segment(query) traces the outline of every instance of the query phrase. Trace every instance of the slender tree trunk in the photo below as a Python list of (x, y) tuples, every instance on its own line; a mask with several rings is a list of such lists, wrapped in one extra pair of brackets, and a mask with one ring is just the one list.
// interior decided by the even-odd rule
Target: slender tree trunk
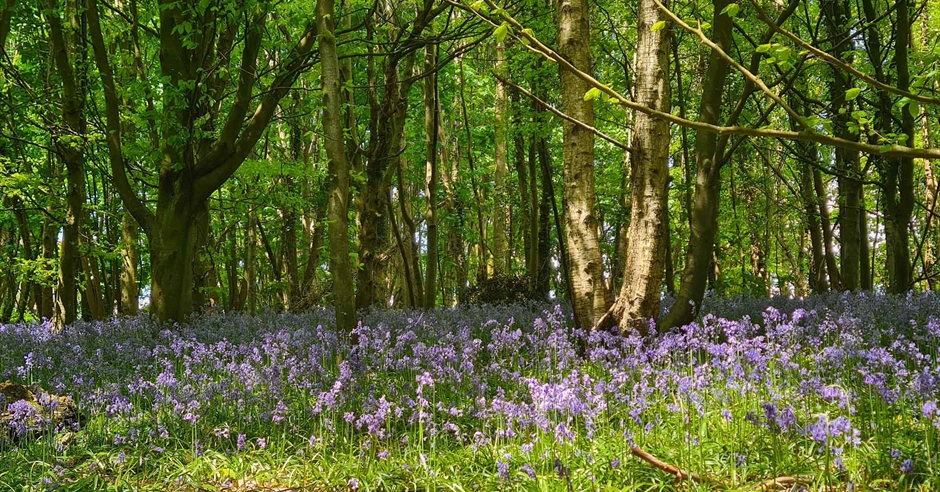
[(258, 240), (256, 236), (257, 218), (254, 213), (250, 212), (247, 218), (245, 237), (246, 247), (246, 262), (244, 270), (244, 276), (246, 293), (245, 295), (248, 312), (252, 314), (256, 313), (258, 306), (256, 265), (257, 263), (257, 246)]
[(440, 108), (437, 75), (436, 71), (437, 57), (437, 45), (431, 44), (426, 47), (425, 71), (430, 73), (425, 82), (425, 122), (427, 155), (426, 164), (426, 188), (427, 204), (425, 214), (427, 233), (427, 251), (426, 274), (423, 307), (427, 309), (433, 309), (436, 303), (439, 255), (438, 236), (438, 205), (439, 167), (439, 152)]
[[(889, 178), (896, 174), (898, 195), (896, 203), (891, 196), (892, 208), (888, 214), (891, 224), (886, 223), (886, 232), (892, 232), (895, 240), (887, 242), (894, 252), (894, 278), (889, 278), (888, 287), (889, 291), (895, 293), (903, 293), (912, 289), (913, 277), (909, 239), (909, 230), (915, 202), (914, 191), (914, 158), (902, 157), (890, 164)], [(894, 61), (897, 72), (897, 88), (906, 91), (910, 88), (910, 75), (908, 51), (911, 38), (910, 0), (900, 0), (896, 3), (897, 17), (897, 28)], [(914, 118), (911, 110), (913, 106), (907, 105), (901, 112), (900, 132), (908, 136), (907, 145), (913, 144), (914, 136)]]
[[(12, 301), (16, 294), (15, 288), (15, 279), (13, 271), (13, 267), (16, 257), (15, 245), (12, 244), (14, 239), (12, 229), (4, 226), (4, 224), (0, 223), (0, 255), (4, 256), (4, 260), (0, 265), (0, 323), (8, 323), (13, 310), (13, 303)], [(9, 208), (11, 204), (12, 200), (10, 196), (4, 195), (2, 199), (3, 208)]]
[[(822, 229), (820, 225), (820, 213), (818, 209), (813, 184), (812, 167), (806, 163), (801, 163), (801, 193), (806, 223), (810, 236), (811, 247), (810, 288), (813, 293), (822, 293), (826, 291), (828, 286), (825, 275), (826, 269), (826, 259), (823, 250)], [(816, 155), (815, 147), (811, 145), (797, 147), (803, 159), (815, 159)]]
[[(564, 173), (563, 197), (567, 251), (569, 255), (569, 273), (572, 290), (569, 294), (578, 326), (585, 330), (592, 329), (607, 310), (608, 300), (599, 243), (597, 218), (595, 208), (594, 159), (594, 134), (572, 123), (565, 121), (563, 125), (564, 137), (563, 141)], [(558, 4), (559, 53), (571, 61), (574, 67), (587, 73), (591, 73), (589, 2), (585, 0), (560, 0)], [(562, 106), (568, 115), (589, 125), (594, 126), (593, 101), (584, 99), (589, 86), (575, 74), (561, 67)]]
[(467, 142), (466, 146), (467, 150), (467, 155), (471, 185), (473, 192), (477, 218), (478, 238), (477, 246), (478, 258), (478, 277), (485, 276), (487, 260), (486, 235), (486, 223), (484, 218), (481, 193), (477, 184), (476, 171), (473, 154), (473, 142), (470, 123), (468, 116), (465, 92), (465, 86), (464, 67), (462, 57), (459, 61), (460, 75), (459, 83), (460, 87), (461, 109), (463, 120), (463, 124), (466, 134)]
[(411, 184), (405, 184), (402, 167), (405, 163), (403, 159), (399, 159), (400, 166), (396, 171), (399, 194), (398, 198), (400, 213), (408, 235), (407, 240), (404, 244), (404, 255), (411, 271), (411, 278), (413, 282), (412, 289), (414, 296), (411, 300), (410, 307), (419, 308), (423, 307), (424, 295), (424, 285), (420, 262), (420, 250), (418, 242), (418, 228), (414, 216), (412, 204), (408, 197), (418, 195), (414, 192)]
[[(57, 244), (58, 225), (52, 222), (49, 215), (44, 218), (43, 225), (43, 235), (42, 256), (47, 265), (54, 263)], [(55, 306), (54, 299), (54, 291), (51, 283), (44, 283), (41, 295), (41, 309), (39, 314), (42, 319), (49, 320), (53, 320)], [(51, 215), (52, 211), (50, 206), (46, 212)]]
[(859, 183), (857, 190), (859, 195), (858, 202), (858, 218), (860, 242), (860, 252), (859, 256), (860, 264), (860, 272), (859, 276), (860, 282), (860, 289), (868, 291), (873, 290), (873, 282), (871, 276), (871, 263), (870, 256), (871, 250), (868, 237), (869, 232), (868, 223), (868, 217), (866, 209), (865, 192), (863, 184)]
[[(48, 4), (51, 47), (56, 68), (63, 85), (62, 112), (64, 124), (69, 136), (56, 136), (55, 145), (66, 167), (67, 178), (66, 205), (66, 216), (60, 248), (59, 263), (58, 303), (55, 315), (55, 324), (59, 329), (76, 320), (78, 308), (77, 286), (76, 282), (80, 260), (80, 254), (78, 249), (79, 237), (84, 218), (85, 180), (83, 141), (85, 126), (83, 107), (84, 98), (77, 83), (70, 53), (79, 47), (69, 45), (69, 40), (76, 37), (71, 33), (67, 36), (58, 17), (58, 6), (56, 0), (50, 0)], [(79, 22), (70, 22), (74, 26), (78, 26)], [(71, 11), (76, 12), (73, 5)]]
[(330, 244), (330, 267), (334, 288), (334, 300), (337, 328), (341, 333), (350, 334), (357, 324), (352, 271), (349, 259), (348, 201), (349, 195), (349, 166), (346, 158), (343, 132), (342, 93), (335, 37), (333, 0), (317, 0), (316, 12), (323, 92), (324, 111), (323, 118), (326, 151), (329, 162), (329, 178), (328, 233)]
[[(452, 269), (442, 268), (442, 283), (447, 292), (442, 301), (443, 307), (451, 307), (463, 301), (461, 292), (466, 286), (468, 279), (468, 259), (466, 254), (466, 243), (464, 236), (467, 225), (466, 220), (466, 204), (458, 197), (458, 183), (460, 154), (459, 141), (456, 137), (457, 129), (454, 123), (452, 140), (448, 140), (444, 135), (443, 124), (438, 138), (449, 152), (442, 149), (441, 156), (448, 156), (441, 165), (443, 172), (441, 176), (443, 185), (445, 213), (451, 220), (447, 229), (444, 265), (451, 265)], [(458, 108), (459, 102), (455, 98), (453, 106)]]
[[(510, 214), (507, 178), (508, 172), (508, 89), (506, 84), (497, 78), (495, 92), (494, 127), (494, 184), (493, 207), (492, 272), (496, 275), (507, 274), (511, 272), (509, 241), (509, 218)], [(506, 77), (505, 45), (501, 42), (496, 45), (496, 72), (502, 77)]]
[[(552, 186), (548, 147), (546, 139), (546, 118), (544, 107), (533, 103), (535, 108), (535, 119), (537, 131), (532, 137), (532, 153), (530, 167), (532, 171), (532, 189), (535, 190), (536, 168), (540, 170), (540, 184), (541, 192), (538, 205), (537, 257), (538, 261), (535, 285), (535, 292), (543, 299), (549, 299), (552, 270), (551, 261), (552, 257), (550, 217), (555, 207), (554, 200), (554, 191)], [(545, 100), (546, 85), (537, 80), (535, 84), (536, 92), (541, 99)], [(567, 261), (564, 255), (560, 229), (558, 229), (561, 261), (567, 271)], [(569, 283), (569, 276), (565, 273), (565, 281)], [(556, 220), (558, 214), (554, 214)]]
[[(282, 262), (287, 282), (285, 301), (285, 311), (296, 312), (300, 306), (300, 273), (298, 265), (296, 228), (298, 223), (297, 216), (292, 204), (286, 203), (280, 213), (281, 225), (281, 248), (283, 258)], [(284, 176), (286, 190), (293, 189), (294, 183), (292, 178)]]
[[(884, 199), (884, 221), (888, 278), (887, 287), (890, 293), (902, 293), (911, 289), (912, 273), (909, 242), (909, 229), (914, 203), (913, 178), (913, 159), (893, 157), (886, 158), (874, 155), (869, 157), (879, 168)], [(894, 59), (897, 75), (896, 87), (906, 91), (910, 84), (908, 49), (910, 38), (909, 1), (901, 0), (895, 6), (897, 14)], [(901, 111), (900, 132), (896, 132), (891, 99), (885, 91), (878, 91), (878, 106), (875, 124), (879, 133), (884, 134), (894, 132), (909, 135), (906, 145), (913, 141), (914, 123), (910, 108), (906, 105)], [(863, 0), (862, 5), (866, 19), (871, 24), (865, 29), (866, 39), (865, 46), (871, 60), (883, 60), (881, 35), (874, 24), (877, 15), (872, 0)], [(874, 63), (875, 79), (887, 83), (888, 77), (880, 63)]]
[(512, 126), (513, 130), (514, 165), (518, 181), (519, 209), (518, 220), (522, 236), (524, 265), (526, 274), (530, 279), (534, 280), (536, 273), (534, 243), (533, 224), (537, 224), (531, 205), (531, 200), (529, 182), (529, 170), (526, 152), (525, 137), (523, 133), (524, 127), (521, 116), (522, 110), (519, 93), (514, 91), (511, 97), (514, 109), (513, 113), (514, 117)]
[[(923, 253), (924, 275), (929, 290), (936, 290), (940, 286), (934, 272), (937, 261), (937, 248), (940, 237), (936, 229), (937, 222), (934, 216), (939, 209), (937, 207), (940, 196), (937, 175), (931, 160), (923, 159), (924, 181), (925, 188), (924, 200), (926, 205), (923, 245)], [(926, 8), (921, 14), (918, 42), (918, 48), (925, 51), (930, 43), (929, 34), (929, 27), (931, 19), (930, 12)], [(921, 140), (924, 148), (933, 148), (931, 130), (931, 118), (926, 109), (922, 105), (919, 112), (922, 124), (921, 129)]]
[[(713, 248), (718, 227), (721, 164), (724, 160), (718, 153), (718, 134), (705, 131), (697, 131), (695, 141), (696, 174), (695, 179), (695, 191), (691, 210), (690, 235), (685, 264), (677, 297), (663, 322), (665, 329), (690, 323), (700, 308), (705, 293)], [(699, 112), (699, 121), (714, 125), (719, 123), (728, 64), (717, 52), (712, 51), (703, 83), (703, 92)], [(714, 42), (726, 52), (730, 50), (733, 22), (731, 17), (720, 12), (728, 5), (729, 0), (714, 0), (715, 21), (712, 36)]]
[[(841, 268), (841, 288), (847, 290), (857, 290), (860, 286), (860, 240), (858, 192), (859, 182), (855, 177), (859, 174), (859, 155), (857, 151), (835, 148), (835, 166), (843, 173), (839, 178), (839, 244)], [(846, 39), (849, 35), (848, 30), (853, 21), (849, 18), (850, 12), (848, 3), (844, 0), (826, 0), (820, 4), (833, 48), (829, 50), (831, 55), (851, 65), (853, 56), (851, 42)], [(829, 98), (832, 102), (830, 113), (835, 135), (840, 138), (851, 140), (858, 137), (849, 132), (847, 125), (851, 114), (851, 103), (846, 100), (846, 91), (852, 87), (851, 76), (838, 68), (833, 67), (829, 84)]]
[(828, 204), (828, 197), (821, 173), (818, 168), (814, 168), (812, 173), (813, 175), (813, 183), (821, 224), (826, 262), (826, 269), (828, 276), (830, 290), (841, 291), (841, 278), (837, 264)]
[[(649, 330), (649, 319), (655, 319), (659, 310), (665, 246), (664, 228), (662, 222), (666, 214), (662, 209), (667, 206), (668, 163), (670, 136), (669, 123), (638, 112), (632, 141), (631, 214), (623, 282), (619, 295), (612, 308), (598, 324), (603, 330), (618, 325), (624, 330), (633, 329), (645, 334)], [(636, 78), (637, 103), (664, 112), (670, 112), (670, 89), (667, 77), (669, 70), (669, 29), (652, 30), (653, 25), (665, 18), (653, 0), (639, 0)]]

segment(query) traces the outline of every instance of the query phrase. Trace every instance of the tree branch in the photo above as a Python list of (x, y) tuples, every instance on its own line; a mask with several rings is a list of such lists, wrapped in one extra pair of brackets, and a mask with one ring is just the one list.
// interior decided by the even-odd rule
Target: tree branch
[(194, 188), (195, 200), (205, 200), (234, 173), (251, 151), (257, 141), (261, 137), (281, 99), (290, 89), (301, 72), (306, 69), (308, 61), (312, 54), (311, 49), (315, 45), (317, 30), (315, 24), (310, 24), (288, 56), (287, 62), (282, 65), (280, 74), (274, 79), (269, 90), (264, 94), (254, 112), (244, 126), (244, 130), (233, 145), (225, 144), (221, 138), (200, 164)]
[[(525, 28), (517, 21), (503, 11), (502, 18), (513, 28), (511, 34), (514, 38), (525, 39), (528, 44), (523, 43), (526, 48), (550, 61), (561, 65), (623, 106), (666, 121), (691, 128), (712, 132), (722, 135), (741, 135), (759, 137), (809, 141), (831, 146), (857, 150), (864, 153), (889, 157), (907, 157), (929, 159), (940, 159), (940, 151), (933, 149), (919, 149), (895, 144), (880, 146), (852, 141), (818, 133), (813, 130), (804, 130), (799, 132), (773, 129), (760, 129), (732, 126), (722, 126), (696, 122), (638, 104), (602, 83), (589, 74), (577, 69), (568, 61), (536, 38), (531, 30)], [(492, 23), (493, 21), (468, 6), (463, 5), (452, 0), (447, 0), (452, 4)], [(493, 10), (498, 9), (491, 0), (485, 0)]]
[(783, 28), (766, 16), (763, 10), (755, 0), (749, 0), (757, 12), (758, 18), (772, 29), (829, 64), (852, 75), (881, 90), (927, 104), (940, 105), (940, 99), (912, 93), (881, 82), (870, 76), (856, 69), (850, 65), (805, 41), (789, 31)]
[(625, 151), (632, 152), (631, 148), (627, 145), (602, 132), (594, 127), (566, 114), (550, 105), (527, 90), (497, 74), (494, 73), (494, 77), (527, 97), (557, 116), (596, 135), (602, 139)]
[(149, 235), (154, 219), (154, 215), (139, 198), (133, 189), (128, 179), (126, 165), (123, 155), (121, 139), (121, 124), (119, 112), (120, 102), (116, 90), (105, 43), (102, 34), (98, 13), (97, 0), (87, 0), (86, 16), (96, 63), (103, 85), (105, 97), (106, 129), (106, 139), (109, 152), (109, 160), (114, 183), (124, 205), (145, 232)]

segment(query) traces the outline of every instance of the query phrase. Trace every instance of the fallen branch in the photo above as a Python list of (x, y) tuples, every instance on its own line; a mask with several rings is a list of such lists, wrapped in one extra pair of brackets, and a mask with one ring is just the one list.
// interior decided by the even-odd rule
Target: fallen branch
[(638, 457), (657, 468), (673, 475), (676, 477), (676, 482), (690, 480), (697, 483), (703, 483), (711, 485), (718, 488), (724, 489), (728, 488), (723, 483), (708, 477), (703, 477), (695, 473), (684, 470), (661, 460), (636, 446), (631, 446), (631, 454)]
[(767, 480), (756, 485), (751, 490), (756, 491), (766, 491), (775, 490), (781, 487), (785, 488), (789, 488), (795, 485), (806, 485), (810, 483), (809, 480), (801, 478), (786, 476), (782, 476)]

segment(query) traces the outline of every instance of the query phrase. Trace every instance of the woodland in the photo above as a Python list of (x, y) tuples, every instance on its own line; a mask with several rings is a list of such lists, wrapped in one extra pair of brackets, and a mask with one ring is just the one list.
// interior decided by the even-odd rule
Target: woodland
[(305, 2), (6, 2), (2, 16), (3, 90), (0, 320), (48, 319), (63, 327), (75, 320), (137, 314), (142, 299), (159, 320), (179, 320), (205, 309), (298, 312), (316, 305), (333, 305), (345, 330), (355, 326), (356, 309), (454, 307), (472, 293), (570, 300), (579, 327), (626, 325), (657, 316), (663, 291), (678, 298), (662, 322), (677, 327), (692, 320), (705, 293), (804, 296), (831, 291), (905, 292), (935, 288), (937, 178), (931, 166), (935, 76), (930, 4), (825, 2), (684, 4), (577, 2), (385, 2), (333, 5)]
[(12, 490), (360, 490), (933, 490), (940, 485), (938, 393), (940, 389), (940, 245), (936, 138), (940, 129), (940, 3), (927, 0), (0, 0), (0, 381), (0, 483)]

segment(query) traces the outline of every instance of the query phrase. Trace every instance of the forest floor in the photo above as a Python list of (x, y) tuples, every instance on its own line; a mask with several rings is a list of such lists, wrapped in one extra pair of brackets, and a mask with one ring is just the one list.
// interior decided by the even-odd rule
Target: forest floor
[[(540, 305), (470, 307), (419, 312), (376, 312), (363, 315), (358, 346), (351, 351), (333, 330), (332, 314), (324, 309), (304, 314), (208, 314), (181, 325), (158, 325), (144, 316), (75, 325), (58, 334), (47, 325), (0, 325), (0, 380), (31, 388), (35, 402), (0, 401), (7, 423), (0, 431), (0, 490), (453, 490), (911, 490), (940, 491), (940, 415), (936, 406), (940, 388), (940, 296), (927, 294), (902, 297), (845, 294), (804, 299), (710, 299), (699, 323), (645, 339), (606, 333), (591, 333), (586, 356), (578, 356), (579, 337), (564, 307)], [(50, 395), (68, 396), (77, 408), (77, 418), (54, 418)]]

